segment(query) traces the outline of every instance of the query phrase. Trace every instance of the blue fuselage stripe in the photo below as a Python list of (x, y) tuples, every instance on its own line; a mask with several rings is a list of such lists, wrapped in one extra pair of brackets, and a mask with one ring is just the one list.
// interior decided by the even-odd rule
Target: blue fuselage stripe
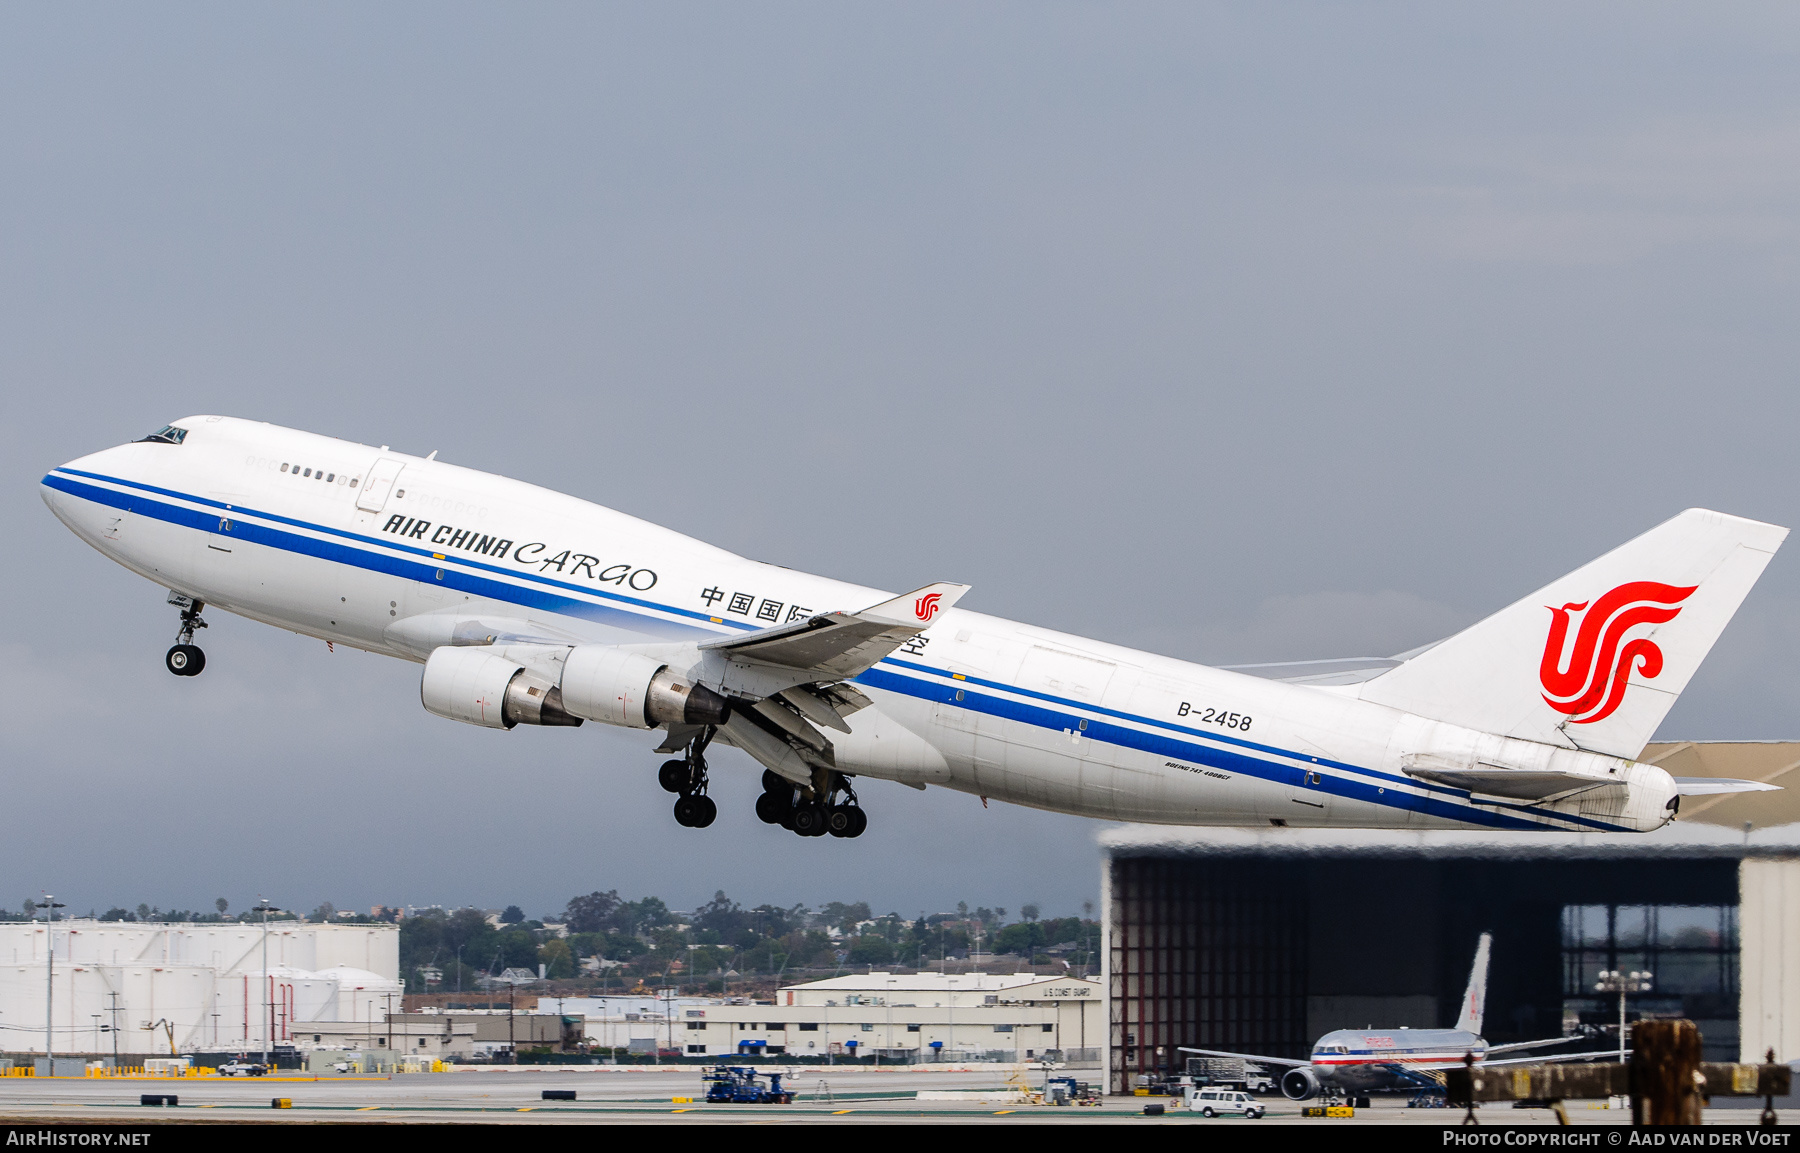
[[(647, 617), (646, 610), (747, 631), (755, 626), (489, 564), (109, 476), (61, 468), (44, 477), (42, 484), (79, 498), (176, 525), (400, 578), (435, 584), (463, 593), (643, 633), (648, 623), (661, 633), (712, 633), (706, 626)], [(1203, 744), (1096, 720), (1082, 734), (1085, 738), (1304, 790), (1465, 823), (1503, 829), (1555, 829), (1557, 825), (1469, 805), (1466, 791), (1444, 790), (1448, 796), (1409, 792), (1421, 784), (1360, 766), (1302, 755), (1249, 741), (976, 678), (940, 683), (924, 677), (951, 678), (948, 672), (891, 657), (854, 679), (859, 684), (1055, 731), (1074, 729), (1078, 719), (1072, 713), (967, 689), (974, 685), (1087, 713), (1107, 716), (1218, 744)], [(1618, 826), (1560, 812), (1549, 819), (1605, 831), (1621, 831)], [(1371, 780), (1353, 780), (1321, 772), (1318, 785), (1305, 779), (1313, 766), (1358, 774)], [(337, 538), (324, 540), (242, 518), (256, 518)], [(142, 497), (74, 479), (72, 475), (133, 489)], [(1307, 762), (1304, 768), (1252, 756), (1252, 752)], [(187, 508), (158, 497), (204, 506), (208, 511)], [(885, 667), (891, 664), (925, 676), (908, 676)], [(1403, 786), (1386, 791), (1376, 780)], [(568, 594), (600, 598), (600, 605)], [(512, 580), (495, 580), (485, 573), (503, 574)]]

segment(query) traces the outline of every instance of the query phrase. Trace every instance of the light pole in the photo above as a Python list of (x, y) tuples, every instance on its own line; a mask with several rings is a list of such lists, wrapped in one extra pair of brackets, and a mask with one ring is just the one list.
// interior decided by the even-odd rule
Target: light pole
[(264, 1003), (263, 1023), (264, 1033), (262, 1053), (262, 1063), (266, 1069), (269, 1063), (269, 1057), (273, 1027), (273, 1008), (271, 982), (268, 966), (267, 948), (268, 944), (268, 914), (273, 908), (264, 896), (259, 895), (259, 903), (254, 910), (262, 913), (262, 992)]
[(891, 1051), (895, 1048), (893, 1030), (893, 997), (896, 984), (896, 980), (891, 978), (886, 981), (886, 994), (885, 998), (887, 1013), (887, 1047)]
[(54, 951), (53, 926), (56, 909), (66, 905), (55, 901), (53, 895), (45, 894), (43, 903), (39, 907), (48, 909), (46, 925), (46, 1021), (45, 1036), (47, 1075), (54, 1076), (52, 996), (53, 998), (53, 963)]
[(1626, 1057), (1626, 1016), (1627, 994), (1635, 992), (1650, 992), (1653, 986), (1653, 973), (1638, 971), (1625, 972), (1612, 970), (1599, 972), (1595, 990), (1602, 993), (1617, 993), (1619, 1000), (1619, 1061), (1624, 1064)]

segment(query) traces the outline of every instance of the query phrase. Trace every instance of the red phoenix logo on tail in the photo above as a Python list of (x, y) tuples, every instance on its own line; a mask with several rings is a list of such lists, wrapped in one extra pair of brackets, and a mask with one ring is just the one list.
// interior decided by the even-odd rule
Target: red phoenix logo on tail
[[(1650, 680), (1660, 675), (1664, 664), (1661, 648), (1647, 636), (1626, 640), (1624, 635), (1635, 626), (1664, 624), (1678, 617), (1681, 605), (1697, 588), (1642, 581), (1622, 584), (1591, 602), (1571, 603), (1551, 610), (1553, 617), (1539, 672), (1546, 703), (1580, 725), (1604, 720), (1619, 707), (1633, 671)], [(1572, 643), (1567, 639), (1572, 615), (1581, 614), (1580, 626)]]
[(941, 593), (934, 592), (918, 598), (915, 603), (915, 615), (919, 621), (931, 621), (937, 613), (942, 597)]

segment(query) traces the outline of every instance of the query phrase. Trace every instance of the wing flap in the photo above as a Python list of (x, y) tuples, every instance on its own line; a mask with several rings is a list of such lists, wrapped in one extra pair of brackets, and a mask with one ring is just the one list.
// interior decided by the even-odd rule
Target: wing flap
[(735, 710), (718, 732), (718, 738), (744, 751), (766, 768), (798, 785), (809, 785), (812, 780), (812, 764), (788, 742), (770, 733), (740, 712)]

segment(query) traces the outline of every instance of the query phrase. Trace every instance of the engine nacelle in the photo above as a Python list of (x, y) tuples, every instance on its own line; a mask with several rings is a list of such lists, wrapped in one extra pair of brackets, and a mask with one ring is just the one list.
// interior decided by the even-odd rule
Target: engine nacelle
[(446, 646), (435, 649), (427, 660), (421, 682), (421, 700), (427, 710), (445, 718), (490, 728), (509, 729), (519, 724), (578, 727), (583, 721), (562, 707), (560, 689), (517, 662), (478, 648)]
[(643, 729), (663, 724), (722, 724), (729, 717), (729, 699), (670, 670), (666, 662), (620, 645), (582, 645), (574, 648), (565, 661), (561, 684), (563, 706), (574, 715), (614, 725)]
[(1287, 1071), (1281, 1078), (1280, 1087), (1285, 1096), (1293, 1100), (1308, 1100), (1318, 1096), (1322, 1087), (1314, 1069), (1309, 1066), (1298, 1066)]

